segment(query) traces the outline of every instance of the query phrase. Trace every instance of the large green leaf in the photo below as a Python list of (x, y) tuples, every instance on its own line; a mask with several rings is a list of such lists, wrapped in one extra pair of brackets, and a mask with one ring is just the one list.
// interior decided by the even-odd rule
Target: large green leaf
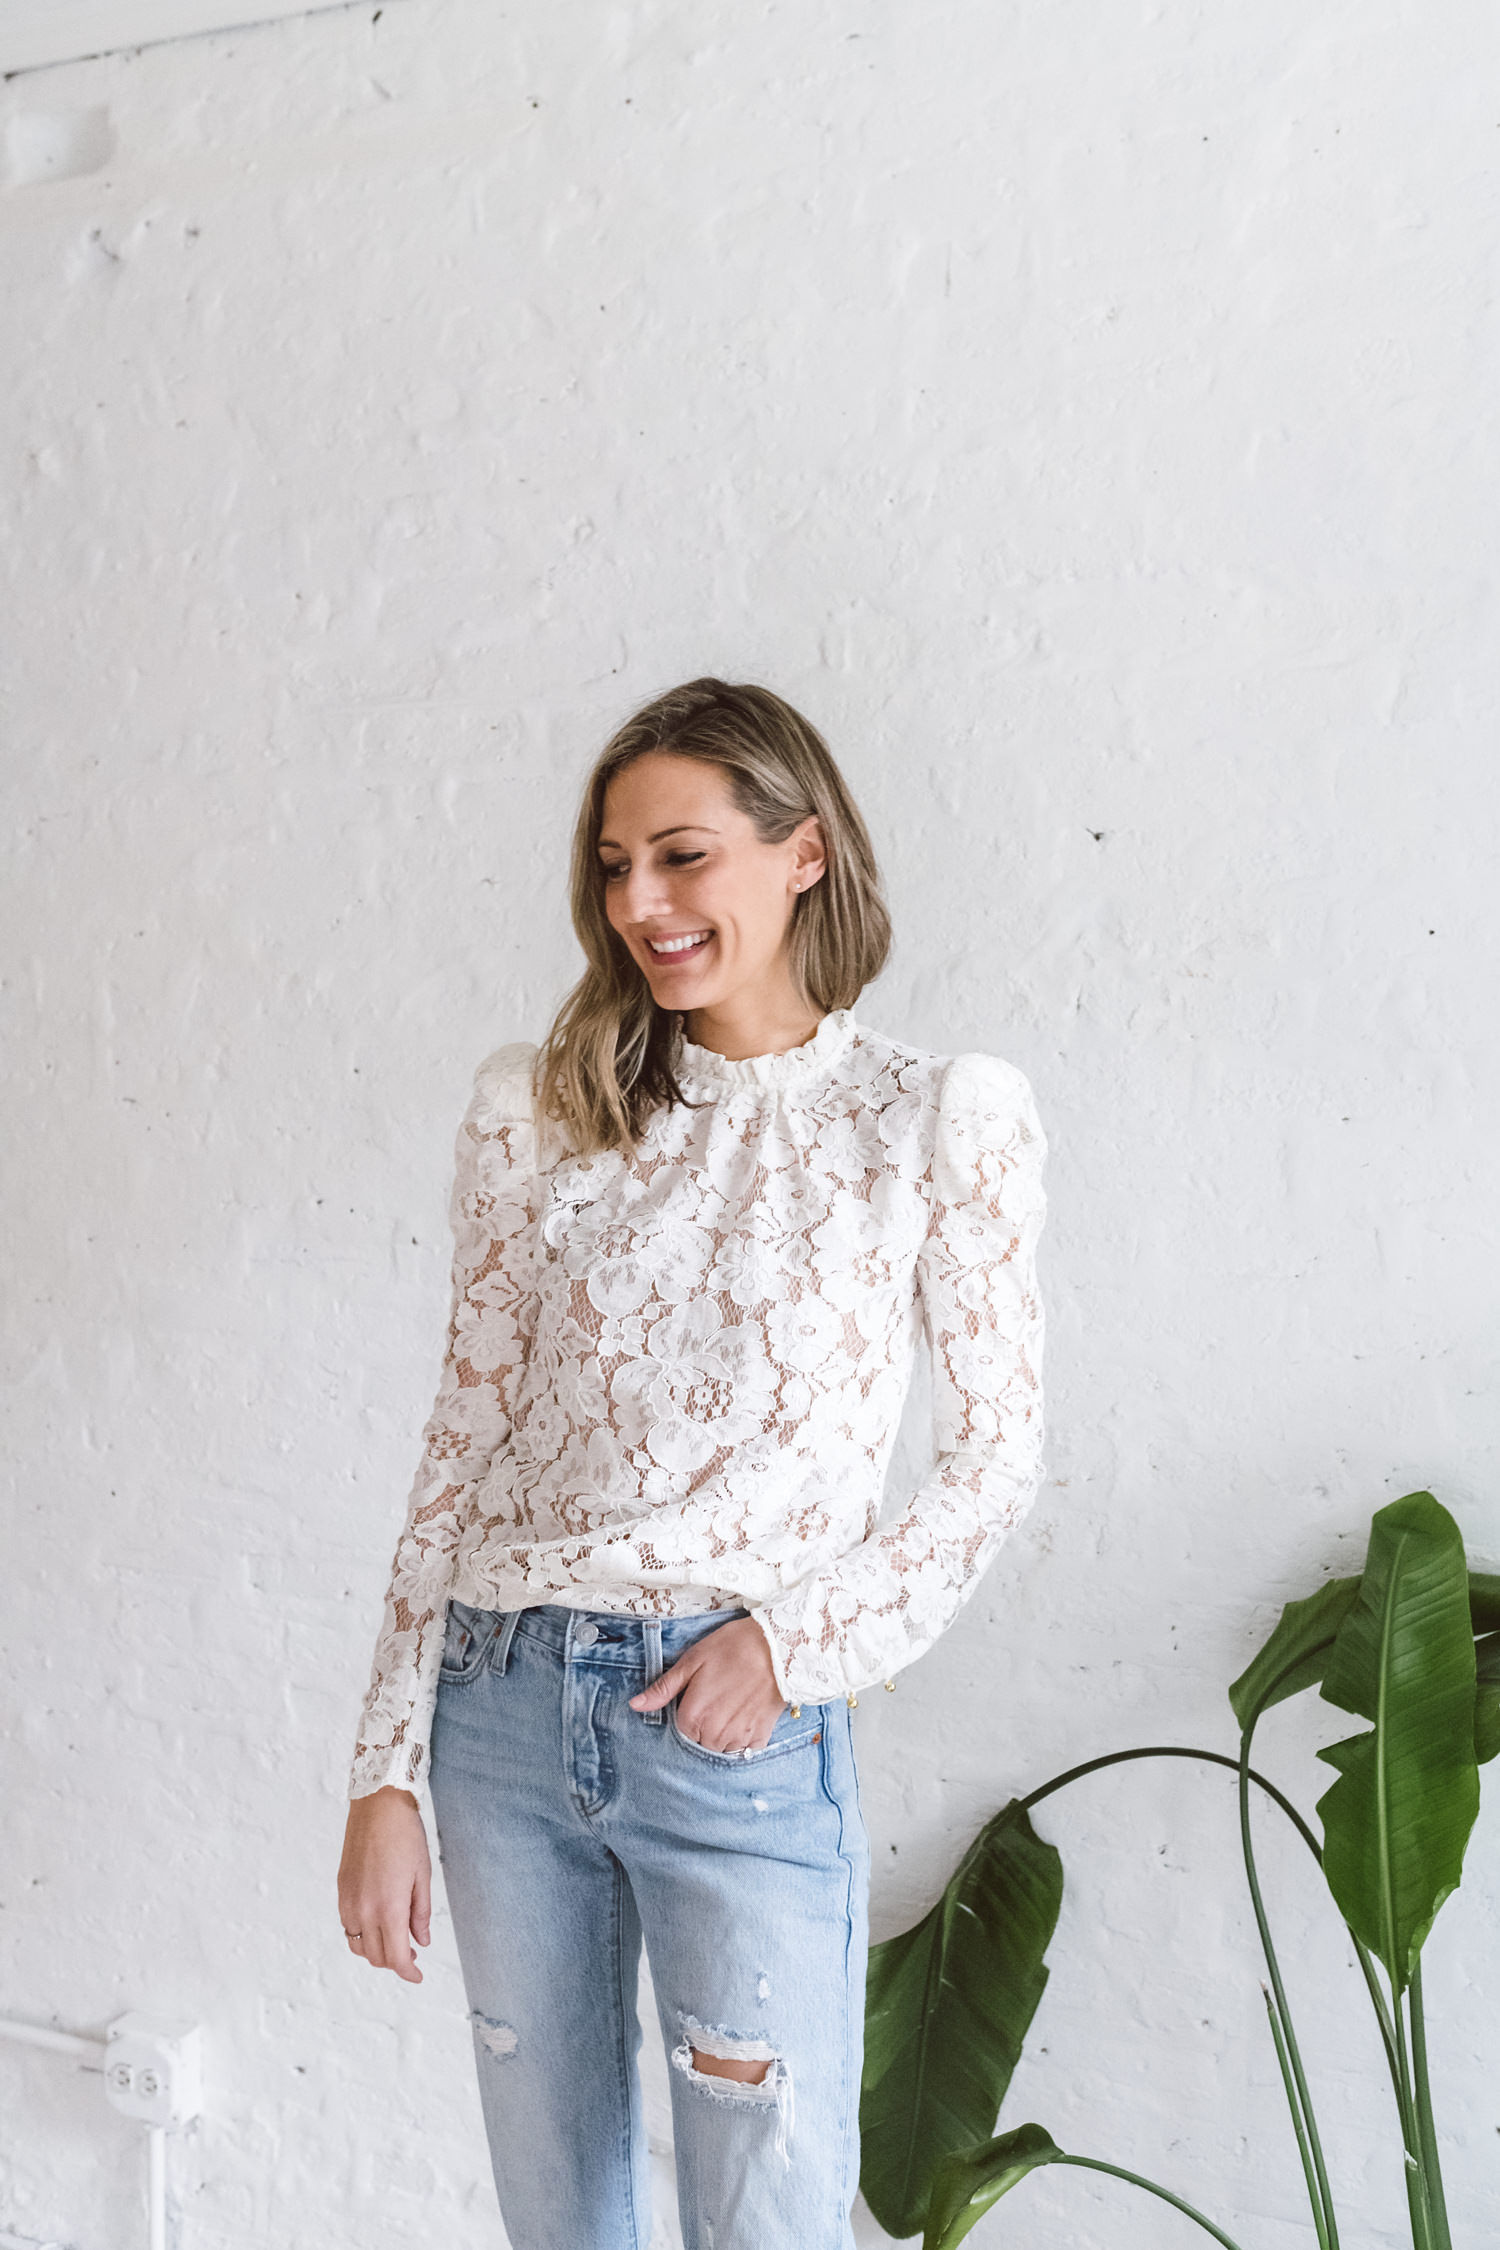
[(1105, 2161), (1063, 2153), (1040, 2125), (1029, 2123), (973, 2147), (952, 2153), (936, 2171), (922, 2250), (954, 2250), (996, 2200), (1038, 2168), (1051, 2164), (1080, 2167), (1121, 2179), (1147, 2192), (1186, 2215), (1226, 2250), (1237, 2250), (1237, 2244), (1202, 2213), (1158, 2183)]
[(931, 1911), (911, 1929), (869, 1948), (865, 2049), (860, 2109), (862, 2190), (878, 2223), (897, 2239), (922, 2230), (935, 2171), (944, 2159), (990, 2135), (1048, 1976), (1043, 1960), (1062, 1904), (1063, 1875), (1060, 1855), (1036, 1835), (1023, 1803), (1013, 1799), (982, 1828)]
[(1030, 2122), (970, 2149), (958, 2151), (946, 2158), (935, 2175), (922, 2250), (954, 2250), (988, 2209), (1004, 2194), (1038, 2167), (1057, 2161), (1062, 2153), (1042, 2126)]
[(1476, 1679), (1475, 1734), (1476, 1757), (1482, 1764), (1500, 1754), (1500, 1631), (1495, 1631), (1476, 1642)]
[(1243, 1731), (1249, 1729), (1262, 1712), (1282, 1700), (1320, 1681), (1338, 1629), (1358, 1598), (1361, 1579), (1355, 1576), (1330, 1580), (1309, 1597), (1287, 1603), (1272, 1634), (1244, 1672), (1229, 1686), (1229, 1699)]
[[(1358, 1597), (1361, 1579), (1355, 1576), (1330, 1580), (1313, 1595), (1286, 1605), (1273, 1632), (1246, 1670), (1232, 1683), (1227, 1694), (1243, 1731), (1250, 1728), (1265, 1710), (1321, 1680), (1337, 1629)], [(1500, 1754), (1500, 1597), (1500, 1575), (1469, 1571), (1468, 1596), (1472, 1631), (1487, 1636), (1478, 1643), (1479, 1670), (1475, 1714), (1476, 1757), (1483, 1763)]]
[(1462, 1537), (1452, 1516), (1428, 1493), (1418, 1491), (1388, 1505), (1375, 1514), (1358, 1599), (1342, 1622), (1324, 1670), (1323, 1699), (1373, 1721), (1373, 1729), (1317, 1752), (1340, 1776), (1317, 1804), (1324, 1826), (1324, 1870), (1340, 1910), (1361, 1940), (1383, 1961), (1396, 1991), (1403, 1991), (1438, 1909), (1457, 1884), (1479, 1797), (1475, 1744), (1476, 1672), (1468, 1579)]
[(1483, 1764), (1500, 1754), (1500, 1574), (1469, 1572), (1469, 1598), (1472, 1627), (1476, 1635), (1482, 1635), (1476, 1646), (1477, 1680), (1475, 1722), (1476, 1757)]

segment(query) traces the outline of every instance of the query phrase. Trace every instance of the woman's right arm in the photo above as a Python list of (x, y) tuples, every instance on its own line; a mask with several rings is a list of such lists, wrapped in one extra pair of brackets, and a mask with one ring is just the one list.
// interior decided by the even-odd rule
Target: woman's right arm
[(535, 1322), (534, 1141), (528, 1080), (535, 1047), (517, 1041), (482, 1061), (456, 1139), (450, 1218), (454, 1242), (448, 1332), (436, 1402), (423, 1432), (422, 1452), (395, 1552), (355, 1751), (339, 1898), (345, 1932), (376, 1930), (377, 1939), (349, 1940), (354, 1951), (419, 1982), (405, 1929), (425, 1944), (430, 1880), (426, 1844), (415, 1789), (424, 1776), (452, 1574), (468, 1488), (482, 1480), (510, 1434), (513, 1407)]

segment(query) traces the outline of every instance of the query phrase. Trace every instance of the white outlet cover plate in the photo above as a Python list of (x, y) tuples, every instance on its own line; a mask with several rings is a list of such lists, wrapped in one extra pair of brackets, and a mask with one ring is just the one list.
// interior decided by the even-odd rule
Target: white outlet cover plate
[[(172, 2126), (198, 2115), (201, 2105), (201, 2035), (197, 2026), (155, 2018), (140, 2012), (129, 2012), (107, 2026), (104, 2072), (106, 2098), (122, 2113), (144, 2123)], [(153, 2072), (159, 2082), (154, 2089), (142, 2086), (142, 2076)], [(130, 2072), (129, 2082), (121, 2084), (119, 2073)]]

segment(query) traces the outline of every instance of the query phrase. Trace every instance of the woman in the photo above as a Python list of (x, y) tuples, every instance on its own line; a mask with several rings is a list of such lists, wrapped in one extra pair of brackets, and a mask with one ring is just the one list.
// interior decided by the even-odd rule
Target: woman
[[(1039, 1477), (1041, 1314), (1034, 1281), (1044, 1143), (1023, 1075), (984, 1052), (940, 1057), (857, 1023), (852, 1002), (886, 962), (890, 931), (866, 828), (818, 731), (769, 690), (702, 679), (652, 701), (611, 738), (590, 776), (574, 837), (571, 906), (588, 967), (543, 1044), (504, 1045), (480, 1064), (457, 1140), (452, 1311), (443, 1377), (399, 1543), (355, 1760), (338, 1903), (351, 1950), (412, 1982), (430, 1927), (430, 1864), (415, 1789), (427, 1780), (467, 1997), (495, 2180), (511, 2250), (644, 2250), (652, 2231), (634, 1999), (643, 1934), (670, 2061), (679, 2207), (686, 2250), (847, 2250), (858, 2174), (868, 1860), (850, 1725), (858, 1689), (892, 1678), (943, 1631), (1034, 1494)], [(877, 1529), (882, 1484), (920, 1329), (931, 1345), (938, 1461), (914, 1497)]]

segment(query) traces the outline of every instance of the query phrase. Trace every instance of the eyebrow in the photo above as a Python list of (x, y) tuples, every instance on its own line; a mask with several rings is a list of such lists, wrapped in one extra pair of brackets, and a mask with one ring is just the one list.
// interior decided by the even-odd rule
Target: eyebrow
[[(655, 832), (646, 838), (647, 843), (652, 843), (674, 834), (690, 831), (717, 834), (721, 832), (702, 824), (680, 824), (679, 826)], [(597, 849), (609, 848), (618, 850), (622, 848), (612, 839), (601, 837), (598, 841)]]

